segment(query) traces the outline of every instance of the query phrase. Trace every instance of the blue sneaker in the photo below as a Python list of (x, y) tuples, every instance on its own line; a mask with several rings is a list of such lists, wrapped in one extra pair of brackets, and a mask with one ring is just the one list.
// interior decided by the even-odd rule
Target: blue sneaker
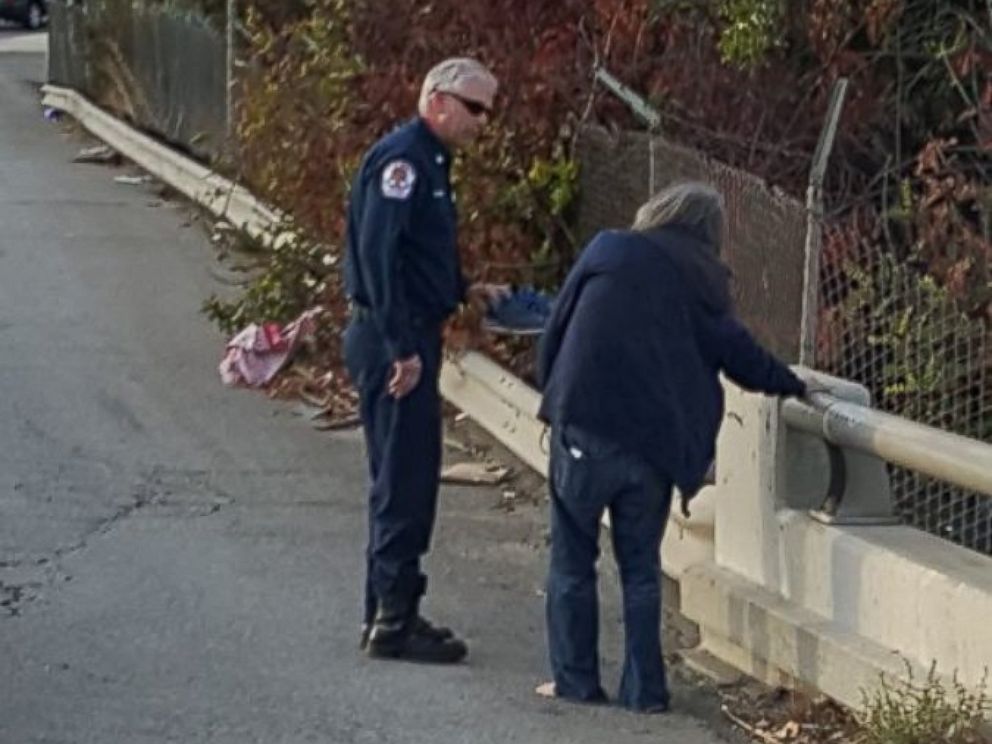
[(492, 333), (518, 335), (538, 335), (542, 333), (551, 313), (553, 299), (529, 287), (522, 287), (514, 290), (490, 307), (483, 321), (483, 327)]

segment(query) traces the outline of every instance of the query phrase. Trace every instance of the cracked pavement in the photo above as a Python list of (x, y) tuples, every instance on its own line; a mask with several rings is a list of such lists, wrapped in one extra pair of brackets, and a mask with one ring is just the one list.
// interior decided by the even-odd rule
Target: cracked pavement
[[(356, 650), (365, 531), (362, 439), (357, 432), (317, 433), (290, 409), (259, 394), (222, 389), (216, 370), (224, 341), (197, 311), (203, 299), (222, 288), (210, 275), (211, 245), (181, 206), (162, 202), (154, 187), (115, 184), (113, 168), (70, 163), (83, 142), (65, 128), (43, 121), (36, 85), (44, 72), (42, 54), (4, 49), (31, 49), (15, 31), (0, 29), (0, 421), (0, 659), (0, 742), (7, 744), (374, 742), (574, 742), (712, 744), (719, 737), (689, 714), (643, 718), (608, 707), (577, 707), (536, 699), (531, 690), (546, 674), (543, 632), (544, 514), (540, 506), (501, 510), (498, 490), (445, 488), (432, 557), (427, 614), (462, 631), (472, 648), (468, 664), (448, 669), (370, 661)], [(606, 582), (604, 668), (608, 684), (615, 685), (620, 644), (616, 586)], [(676, 704), (690, 710), (697, 693), (684, 685), (676, 691)]]

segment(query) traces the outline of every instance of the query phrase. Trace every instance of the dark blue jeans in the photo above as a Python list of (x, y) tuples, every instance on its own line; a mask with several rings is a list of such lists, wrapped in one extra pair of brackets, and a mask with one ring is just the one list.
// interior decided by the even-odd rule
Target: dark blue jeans
[(426, 589), (426, 578), (421, 571), (420, 559), (429, 549), (436, 514), (441, 456), (441, 404), (438, 386), (441, 357), (441, 334), (439, 326), (418, 329), (417, 350), (423, 363), (422, 377), (417, 387), (399, 401), (390, 395), (387, 388), (392, 366), (383, 338), (371, 319), (352, 321), (344, 334), (344, 354), (349, 374), (359, 393), (361, 418), (365, 435), (370, 476), (366, 588), (364, 621), (370, 624), (376, 612), (378, 601), (384, 597), (413, 606)]
[(660, 545), (668, 517), (673, 485), (661, 478), (640, 458), (590, 433), (565, 424), (553, 430), (550, 470), (551, 514), (551, 556), (546, 605), (551, 668), (559, 697), (588, 701), (604, 699), (599, 675), (597, 574), (598, 540), (601, 516), (609, 509), (612, 541), (622, 583), (626, 644), (618, 701), (627, 708), (643, 711), (667, 710), (669, 696), (660, 639)]

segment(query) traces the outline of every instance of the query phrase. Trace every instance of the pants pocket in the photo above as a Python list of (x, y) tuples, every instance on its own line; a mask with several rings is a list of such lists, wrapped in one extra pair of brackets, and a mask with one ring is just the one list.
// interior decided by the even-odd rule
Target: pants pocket
[(563, 448), (573, 460), (579, 461), (584, 459), (599, 460), (616, 457), (621, 451), (621, 447), (611, 441), (580, 427), (566, 424), (561, 427), (560, 435)]

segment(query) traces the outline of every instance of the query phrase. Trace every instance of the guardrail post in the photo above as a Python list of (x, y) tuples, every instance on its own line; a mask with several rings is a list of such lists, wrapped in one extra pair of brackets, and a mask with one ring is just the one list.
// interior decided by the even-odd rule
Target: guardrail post
[(870, 393), (865, 386), (806, 369), (805, 375), (814, 378), (829, 388), (830, 396), (822, 396), (815, 409), (792, 401), (783, 404), (783, 416), (790, 425), (785, 427), (780, 489), (789, 507), (809, 510), (810, 516), (818, 521), (829, 524), (858, 525), (898, 524), (900, 520), (894, 513), (887, 464), (880, 458), (830, 443), (824, 438), (826, 425), (825, 411), (829, 411), (831, 400), (848, 402), (860, 406), (871, 407)]
[(714, 559), (716, 564), (733, 571), (749, 581), (778, 592), (781, 576), (779, 510), (784, 506), (778, 473), (778, 453), (783, 424), (779, 412), (779, 400), (758, 394), (746, 392), (732, 384), (727, 384), (725, 415), (717, 443), (716, 484), (713, 488), (715, 511), (714, 540), (715, 544)]
[[(713, 490), (716, 507), (715, 532), (715, 562), (760, 586), (780, 592), (782, 571), (780, 517), (783, 509), (808, 511), (813, 519), (832, 524), (895, 524), (886, 462), (877, 457), (837, 447), (823, 440), (824, 415), (807, 403), (785, 401), (746, 392), (727, 384), (726, 411), (717, 446), (717, 483)], [(868, 407), (871, 397), (864, 386), (799, 367), (799, 373), (822, 383), (831, 391), (824, 401), (845, 402)]]

